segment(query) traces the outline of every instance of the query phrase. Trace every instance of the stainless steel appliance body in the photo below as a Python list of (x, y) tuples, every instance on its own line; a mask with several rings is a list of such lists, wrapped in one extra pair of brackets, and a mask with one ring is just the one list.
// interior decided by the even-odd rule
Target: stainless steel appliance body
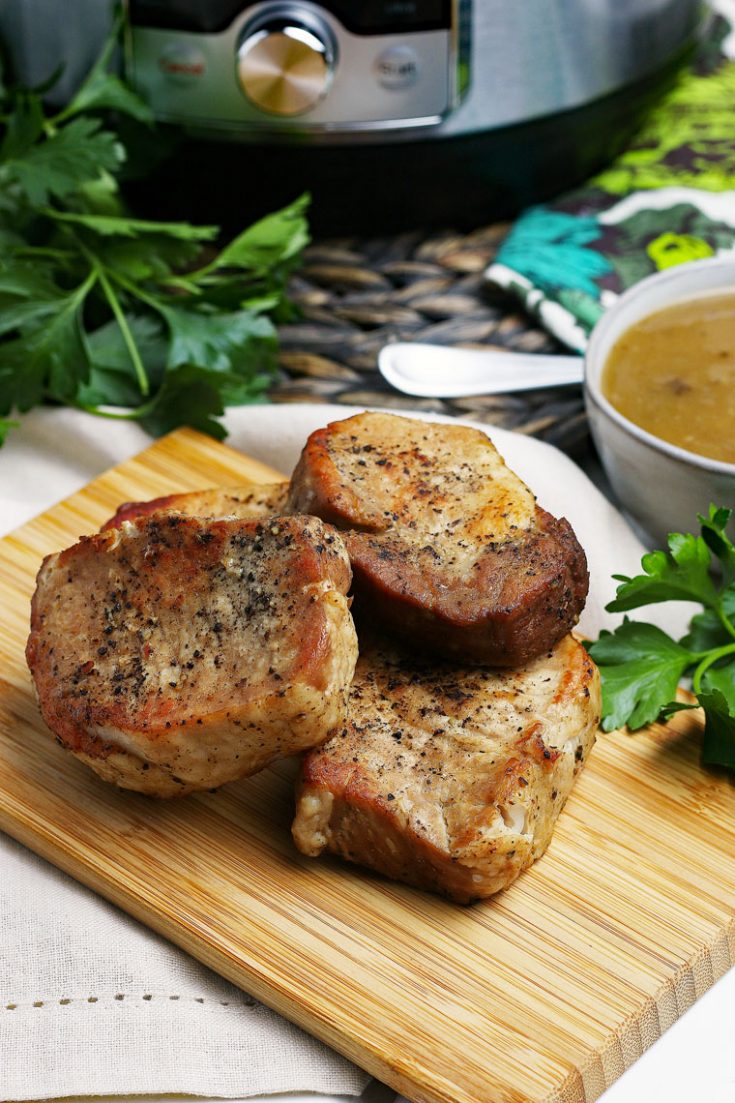
[[(260, 0), (127, 0), (128, 25), (124, 58), (127, 74), (178, 140), (178, 150), (148, 179), (147, 208), (211, 221), (214, 206), (218, 219), (235, 224), (309, 188), (315, 197), (312, 218), (317, 232), (349, 232), (374, 226), (383, 232), (419, 224), (473, 225), (512, 213), (583, 179), (613, 157), (694, 42), (704, 17), (698, 0)], [(1, 0), (0, 31), (22, 76), (37, 84), (63, 62), (64, 72), (52, 95), (67, 99), (97, 51), (111, 20), (110, 0)]]
[(130, 29), (127, 56), (129, 74), (162, 119), (251, 141), (283, 140), (343, 143), (416, 140), (473, 134), (563, 112), (590, 102), (655, 73), (680, 51), (694, 34), (701, 15), (700, 0), (367, 0), (361, 3), (350, 0), (267, 0), (253, 5), (234, 0), (197, 3), (190, 0), (129, 0)]

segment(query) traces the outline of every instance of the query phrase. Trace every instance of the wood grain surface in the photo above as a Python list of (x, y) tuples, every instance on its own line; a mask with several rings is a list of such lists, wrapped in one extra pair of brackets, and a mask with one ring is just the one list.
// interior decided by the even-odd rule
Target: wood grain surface
[(328, 860), (311, 861), (296, 853), (290, 839), (294, 763), (285, 763), (217, 792), (161, 803), (108, 787), (55, 743), (39, 718), (24, 660), (30, 597), (41, 558), (98, 527), (121, 501), (210, 485), (272, 480), (270, 469), (190, 431), (177, 431), (0, 542), (0, 827), (415, 1101), (462, 1103), (580, 1103), (594, 1099), (730, 966), (735, 956), (735, 788), (731, 781), (699, 769), (699, 715), (685, 713), (640, 735), (602, 734), (562, 816), (548, 854), (510, 889), (486, 903), (462, 908)]

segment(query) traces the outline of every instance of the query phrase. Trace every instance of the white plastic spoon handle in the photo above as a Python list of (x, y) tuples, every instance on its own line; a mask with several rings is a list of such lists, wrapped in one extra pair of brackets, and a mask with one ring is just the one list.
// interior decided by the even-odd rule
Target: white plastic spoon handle
[(379, 354), (379, 370), (387, 381), (399, 391), (413, 396), (447, 398), (498, 394), (544, 387), (579, 384), (583, 381), (583, 357), (577, 356), (541, 355), (501, 351), (452, 348), (429, 344), (397, 342), (384, 347)]

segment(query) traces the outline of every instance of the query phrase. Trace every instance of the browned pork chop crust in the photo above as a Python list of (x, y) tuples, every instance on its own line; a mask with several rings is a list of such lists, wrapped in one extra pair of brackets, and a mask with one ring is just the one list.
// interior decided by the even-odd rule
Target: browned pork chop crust
[(568, 634), (549, 653), (513, 673), (475, 667), (460, 669), (428, 661), (409, 662), (389, 649), (373, 645), (362, 648), (350, 696), (349, 721), (343, 729), (303, 759), (293, 838), (300, 851), (313, 857), (326, 850), (400, 881), (439, 893), (464, 904), (504, 889), (545, 851), (558, 816), (594, 741), (600, 714), (599, 675), (583, 647)]
[(160, 514), (87, 538), (43, 561), (34, 595), (27, 658), (45, 721), (61, 742), (105, 779), (161, 798), (214, 787), (260, 770), (274, 759), (318, 745), (345, 718), (347, 692), (357, 656), (357, 643), (346, 596), (352, 575), (340, 536), (315, 518), (293, 516), (266, 521), (208, 521), (172, 514)]
[(287, 481), (271, 484), (257, 484), (241, 488), (218, 487), (199, 491), (173, 494), (141, 502), (127, 502), (121, 505), (116, 512), (103, 526), (101, 531), (120, 527), (123, 521), (132, 521), (159, 512), (175, 512), (190, 516), (218, 519), (233, 517), (246, 520), (267, 518), (284, 512), (289, 489)]
[(540, 654), (564, 636), (577, 621), (588, 592), (586, 557), (566, 519), (558, 520), (537, 506), (531, 491), (506, 466), (485, 433), (464, 426), (424, 422), (385, 414), (364, 413), (318, 430), (310, 436), (292, 478), (288, 509), (317, 515), (342, 530), (354, 573), (356, 610), (412, 644), (458, 660), (512, 668)]

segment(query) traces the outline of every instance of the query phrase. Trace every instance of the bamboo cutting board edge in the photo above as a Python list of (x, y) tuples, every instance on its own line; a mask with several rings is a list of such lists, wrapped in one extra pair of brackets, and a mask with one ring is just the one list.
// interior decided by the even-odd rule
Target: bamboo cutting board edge
[[(69, 835), (41, 823), (36, 809), (3, 793), (0, 781), (0, 825), (14, 837), (175, 942), (207, 964), (419, 1103), (474, 1100), (480, 1097), (444, 1076), (438, 1066), (430, 1070), (394, 1045), (391, 1055), (369, 1038), (356, 1020), (345, 1028), (346, 1015), (338, 1024), (317, 1000), (294, 1000), (294, 987), (283, 980), (280, 986), (263, 961), (235, 959), (221, 940), (207, 942), (205, 933), (193, 922), (187, 927), (173, 911), (154, 905), (120, 883), (118, 873), (96, 866), (93, 855), (82, 855), (82, 845), (70, 845)], [(540, 1103), (585, 1103), (597, 1097), (630, 1064), (709, 986), (725, 972), (735, 958), (735, 920), (730, 916), (702, 934), (693, 950), (605, 1035), (601, 1045), (580, 1051), (579, 1061), (561, 1060), (553, 1086), (543, 1094), (521, 1094), (509, 1089), (492, 1097), (507, 1103), (529, 1100)], [(42, 551), (44, 522), (73, 539), (83, 528), (69, 535), (70, 524), (94, 528), (126, 496), (154, 496), (178, 489), (194, 489), (218, 482), (232, 485), (240, 481), (272, 481), (283, 476), (186, 429), (173, 434), (110, 472), (4, 540), (1, 547), (20, 555), (24, 538)], [(406, 910), (406, 915), (441, 912), (440, 906), (412, 891), (371, 882), (369, 888)], [(566, 819), (575, 813), (578, 795), (575, 791), (564, 814), (560, 834), (566, 834)], [(684, 730), (693, 723), (691, 717), (678, 720), (667, 731)], [(538, 869), (555, 860), (555, 842)], [(0, 680), (0, 699), (10, 683)], [(59, 753), (51, 744), (48, 753)]]
[(580, 1066), (578, 1078), (574, 1073), (559, 1093), (553, 1092), (546, 1103), (592, 1103), (644, 1054), (686, 1011), (735, 965), (735, 917), (726, 929), (708, 945), (702, 947), (692, 961), (683, 966), (668, 980), (661, 985), (657, 993), (642, 1005), (639, 1011), (624, 1022), (601, 1051), (590, 1055)]

